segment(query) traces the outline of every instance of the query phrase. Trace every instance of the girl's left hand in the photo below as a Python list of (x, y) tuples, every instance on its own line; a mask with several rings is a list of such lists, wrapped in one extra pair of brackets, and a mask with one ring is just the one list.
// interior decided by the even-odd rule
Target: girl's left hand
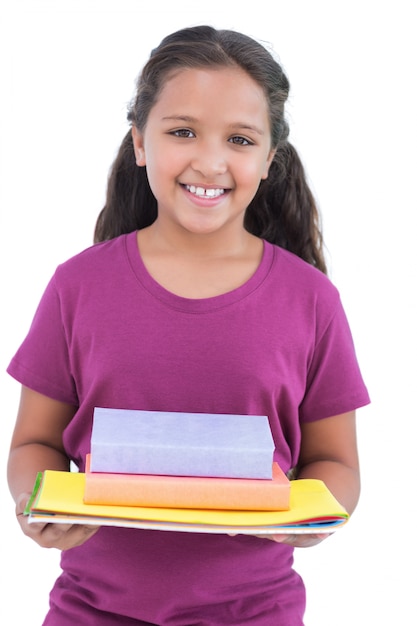
[(323, 533), (319, 534), (276, 534), (256, 535), (258, 537), (289, 545), (293, 547), (310, 547), (316, 545), (320, 543), (325, 539), (329, 537), (331, 533)]

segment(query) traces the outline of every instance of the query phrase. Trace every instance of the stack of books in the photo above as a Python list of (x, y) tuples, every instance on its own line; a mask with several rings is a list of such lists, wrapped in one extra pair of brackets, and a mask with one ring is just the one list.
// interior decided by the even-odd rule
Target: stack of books
[(169, 531), (241, 534), (279, 534), (330, 533), (345, 525), (350, 516), (321, 480), (313, 479), (289, 480), (273, 459), (274, 445), (267, 416), (168, 413), (95, 408), (91, 444), (85, 472), (66, 472), (47, 470), (38, 474), (25, 514), (29, 516), (29, 522), (88, 524)]
[(205, 509), (276, 511), (290, 509), (290, 482), (277, 463), (273, 462), (274, 445), (267, 416), (260, 416), (149, 412), (95, 408), (90, 453), (87, 459), (84, 499), (86, 504)]

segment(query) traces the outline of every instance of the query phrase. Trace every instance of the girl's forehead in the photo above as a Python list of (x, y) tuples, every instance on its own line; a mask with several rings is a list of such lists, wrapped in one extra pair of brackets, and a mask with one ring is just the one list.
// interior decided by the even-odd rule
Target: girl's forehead
[(163, 88), (173, 81), (177, 83), (191, 83), (203, 85), (206, 82), (223, 82), (225, 79), (234, 83), (240, 83), (255, 86), (259, 89), (262, 89), (258, 84), (244, 69), (237, 65), (223, 66), (216, 66), (188, 67), (183, 67), (172, 70), (165, 78)]
[(257, 111), (264, 111), (268, 109), (268, 103), (263, 89), (246, 71), (237, 66), (216, 66), (212, 67), (182, 68), (172, 72), (165, 78), (164, 83), (154, 106), (158, 108), (162, 106), (173, 106), (176, 102), (191, 106), (200, 102), (209, 103), (219, 107), (230, 99), (234, 99), (234, 104), (240, 107), (250, 107)]

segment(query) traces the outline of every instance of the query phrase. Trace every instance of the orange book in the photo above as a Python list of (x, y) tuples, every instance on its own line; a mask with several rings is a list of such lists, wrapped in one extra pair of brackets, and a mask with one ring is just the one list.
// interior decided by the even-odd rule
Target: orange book
[(84, 503), (89, 504), (174, 508), (269, 511), (288, 510), (290, 501), (290, 482), (277, 463), (273, 462), (272, 479), (258, 479), (162, 476), (158, 475), (101, 473), (90, 471), (90, 455), (88, 455), (85, 477)]

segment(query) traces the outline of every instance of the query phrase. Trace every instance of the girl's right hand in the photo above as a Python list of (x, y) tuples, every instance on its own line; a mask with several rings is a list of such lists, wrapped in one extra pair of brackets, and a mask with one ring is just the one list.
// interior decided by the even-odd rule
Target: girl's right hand
[(31, 538), (42, 547), (51, 548), (56, 548), (60, 550), (67, 550), (81, 545), (96, 533), (100, 526), (96, 526), (73, 524), (58, 524), (38, 522), (29, 524), (28, 520), (28, 516), (24, 515), (24, 511), (31, 494), (29, 493), (24, 493), (19, 496), (16, 506), (16, 516), (24, 534)]

